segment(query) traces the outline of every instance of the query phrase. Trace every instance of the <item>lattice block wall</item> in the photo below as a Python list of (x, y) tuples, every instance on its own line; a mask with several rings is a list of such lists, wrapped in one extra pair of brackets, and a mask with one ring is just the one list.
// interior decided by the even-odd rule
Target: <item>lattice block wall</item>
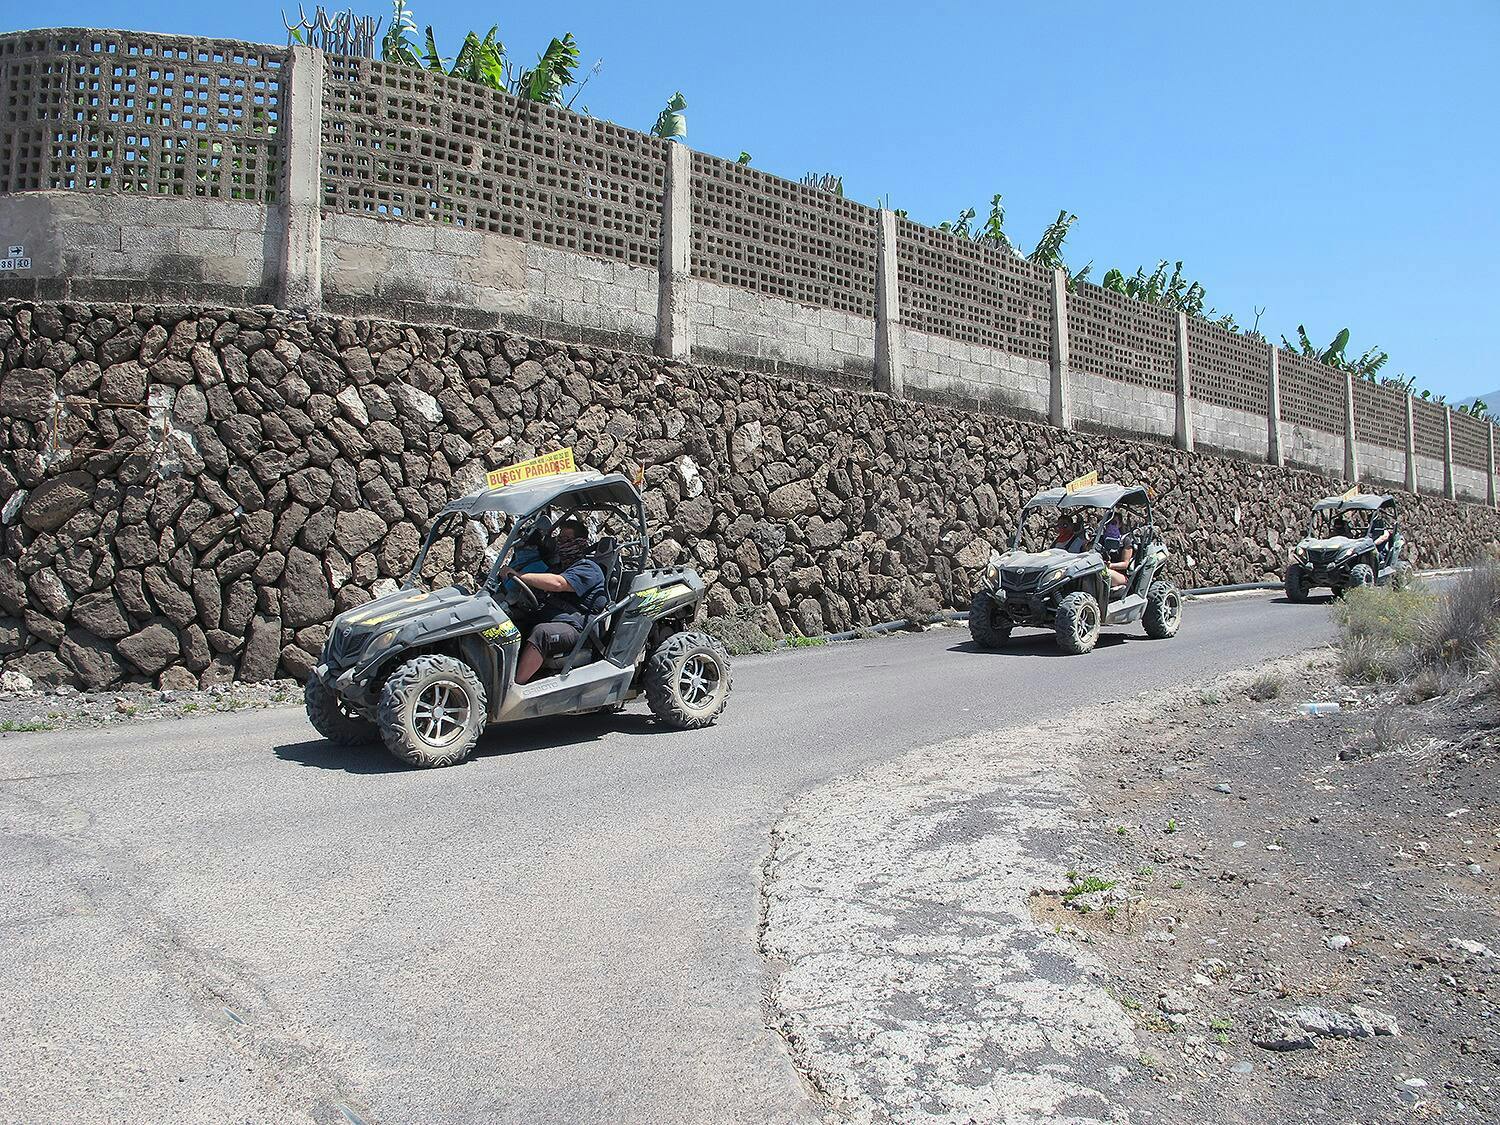
[(464, 228), (508, 235), (547, 246), (656, 268), (665, 170), (663, 141), (613, 124), (512, 97), (469, 82), (414, 68), (328, 55), (324, 99), (322, 187), (324, 206), (330, 210), (409, 220), (433, 220)]
[(1315, 361), (1283, 350), (1278, 357), (1281, 411), (1282, 420), (1295, 425), (1315, 427), (1328, 433), (1342, 435), (1344, 431), (1344, 374)]
[(1176, 393), (1176, 314), (1138, 302), (1086, 283), (1080, 283), (1067, 296), (1067, 315), (1070, 366), (1075, 370), (1168, 392)]
[(1268, 408), (1269, 357), (1266, 343), (1260, 340), (1246, 337), (1195, 317), (1188, 317), (1189, 364), (1192, 396), (1203, 401), (1263, 415)]
[(877, 262), (878, 212), (823, 190), (811, 188), (694, 151), (692, 155), (692, 228), (691, 273), (694, 277), (777, 297), (867, 317), (873, 316)]
[(1477, 469), (1488, 470), (1488, 437), (1489, 423), (1456, 411), (1452, 415), (1453, 456), (1455, 463)]
[(228, 41), (132, 33), (67, 29), (0, 37), (0, 193), (53, 189), (140, 193), (275, 203), (284, 155), (278, 130), (284, 50)]
[(1355, 428), (1358, 440), (1405, 451), (1405, 396), (1402, 392), (1361, 379), (1356, 379), (1353, 384), (1355, 419)]
[(1413, 402), (1414, 441), (1416, 452), (1420, 455), (1442, 460), (1445, 455), (1444, 428), (1444, 415), (1447, 408), (1431, 402), (1415, 398)]
[(1050, 273), (1013, 253), (976, 244), (954, 235), (897, 218), (898, 270), (902, 322), (917, 330), (1045, 362), (1050, 356), (1050, 309), (1052, 280)]

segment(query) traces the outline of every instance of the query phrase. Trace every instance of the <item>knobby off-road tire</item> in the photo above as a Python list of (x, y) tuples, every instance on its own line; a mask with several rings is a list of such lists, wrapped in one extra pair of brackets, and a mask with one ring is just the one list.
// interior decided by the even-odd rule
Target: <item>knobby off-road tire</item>
[(1284, 583), (1285, 595), (1290, 602), (1299, 604), (1305, 602), (1309, 593), (1309, 588), (1304, 579), (1301, 568), (1295, 565), (1289, 565), (1286, 572)]
[(1369, 564), (1359, 563), (1351, 567), (1345, 590), (1375, 586), (1376, 582), (1375, 572)]
[(377, 711), (380, 732), (389, 751), (408, 764), (424, 767), (439, 767), (459, 763), (471, 753), (487, 721), (487, 708), (484, 688), (473, 668), (462, 660), (444, 655), (424, 655), (407, 660), (388, 678), (382, 690)]
[(644, 672), (644, 687), (649, 709), (658, 721), (678, 729), (700, 728), (711, 724), (725, 708), (732, 688), (730, 657), (723, 645), (715, 638), (703, 632), (685, 631), (670, 635), (650, 656)]
[(1001, 647), (1008, 641), (1012, 628), (1011, 621), (998, 617), (996, 602), (989, 592), (980, 589), (973, 595), (968, 620), (969, 631), (975, 644), (982, 648), (993, 649)]
[(316, 676), (310, 676), (303, 689), (308, 720), (322, 736), (336, 745), (343, 746), (369, 745), (379, 740), (381, 734), (376, 724), (355, 712), (340, 696)]
[(1146, 606), (1143, 616), (1143, 623), (1146, 634), (1153, 639), (1167, 639), (1175, 635), (1180, 623), (1182, 607), (1182, 596), (1175, 586), (1165, 581), (1157, 581), (1152, 583), (1148, 590)]
[(1102, 616), (1097, 600), (1088, 592), (1078, 591), (1066, 596), (1058, 605), (1055, 622), (1058, 645), (1064, 652), (1077, 655), (1090, 651), (1096, 644), (1100, 629)]

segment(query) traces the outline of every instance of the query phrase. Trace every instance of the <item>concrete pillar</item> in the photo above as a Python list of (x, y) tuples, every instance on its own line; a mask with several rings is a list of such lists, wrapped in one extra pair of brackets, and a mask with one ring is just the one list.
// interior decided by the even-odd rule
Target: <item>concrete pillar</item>
[(681, 143), (672, 142), (667, 145), (667, 160), (660, 237), (658, 318), (656, 349), (657, 355), (674, 360), (689, 360), (691, 350), (689, 284), (692, 229), (691, 220), (691, 150)]
[(1443, 410), (1444, 428), (1444, 496), (1450, 500), (1456, 499), (1456, 486), (1454, 470), (1452, 433), (1452, 409), (1445, 406)]
[(1487, 427), (1487, 436), (1488, 452), (1487, 463), (1488, 467), (1487, 478), (1487, 502), (1492, 507), (1497, 507), (1496, 475), (1496, 426), (1491, 422)]
[(1191, 381), (1188, 336), (1187, 314), (1179, 310), (1177, 314), (1176, 335), (1176, 418), (1175, 443), (1178, 448), (1188, 451), (1194, 450), (1194, 441), (1191, 406)]
[(1268, 343), (1268, 406), (1267, 411), (1268, 433), (1268, 448), (1267, 457), (1268, 463), (1279, 467), (1285, 464), (1281, 432), (1281, 416), (1278, 351), (1274, 344)]
[(1412, 395), (1408, 394), (1405, 401), (1405, 489), (1414, 495), (1418, 493), (1418, 480), (1415, 441), (1414, 408)]
[(875, 310), (876, 347), (874, 388), (897, 398), (904, 397), (904, 371), (902, 347), (898, 261), (897, 217), (894, 211), (882, 208), (878, 213), (878, 246)]
[(282, 76), (281, 127), (286, 137), (285, 175), (282, 205), (284, 222), (276, 303), (293, 311), (315, 312), (321, 305), (321, 140), (325, 57), (319, 49), (292, 45)]
[(1054, 269), (1052, 292), (1049, 360), (1050, 374), (1049, 419), (1053, 426), (1066, 430), (1072, 429), (1073, 423), (1071, 392), (1068, 375), (1069, 359), (1067, 316), (1068, 275), (1064, 269)]
[(1351, 373), (1345, 372), (1344, 401), (1344, 479), (1350, 486), (1358, 484), (1358, 463), (1353, 390), (1353, 377)]

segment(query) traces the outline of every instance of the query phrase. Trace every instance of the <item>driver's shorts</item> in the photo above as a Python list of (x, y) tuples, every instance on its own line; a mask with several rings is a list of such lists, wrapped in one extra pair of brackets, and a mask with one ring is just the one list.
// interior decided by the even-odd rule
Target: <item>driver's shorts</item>
[(537, 648), (544, 658), (561, 657), (571, 652), (579, 637), (579, 631), (574, 625), (564, 622), (554, 621), (538, 624), (530, 633), (527, 642)]

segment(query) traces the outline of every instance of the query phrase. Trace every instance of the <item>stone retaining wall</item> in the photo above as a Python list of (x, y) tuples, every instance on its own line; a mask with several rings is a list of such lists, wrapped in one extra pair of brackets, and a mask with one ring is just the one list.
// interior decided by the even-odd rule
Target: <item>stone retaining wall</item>
[[(756, 613), (778, 628), (811, 634), (964, 605), (991, 544), (1008, 538), (1017, 506), (1036, 490), (1087, 472), (1152, 484), (1173, 551), (1172, 576), (1185, 586), (1275, 577), (1312, 501), (1339, 487), (1321, 476), (975, 413), (826, 385), (518, 336), (327, 316), (305, 319), (271, 308), (0, 303), (0, 661), (45, 684), (73, 680), (96, 688), (144, 678), (171, 685), (306, 674), (332, 613), (361, 603), (403, 573), (434, 510), (479, 483), (484, 469), (569, 444), (583, 465), (606, 470), (643, 465), (658, 562), (692, 559), (710, 581), (709, 611)], [(1409, 536), (1423, 565), (1463, 563), (1500, 533), (1500, 513), (1428, 497), (1402, 497)], [(438, 568), (470, 569), (478, 558), (436, 559)]]

